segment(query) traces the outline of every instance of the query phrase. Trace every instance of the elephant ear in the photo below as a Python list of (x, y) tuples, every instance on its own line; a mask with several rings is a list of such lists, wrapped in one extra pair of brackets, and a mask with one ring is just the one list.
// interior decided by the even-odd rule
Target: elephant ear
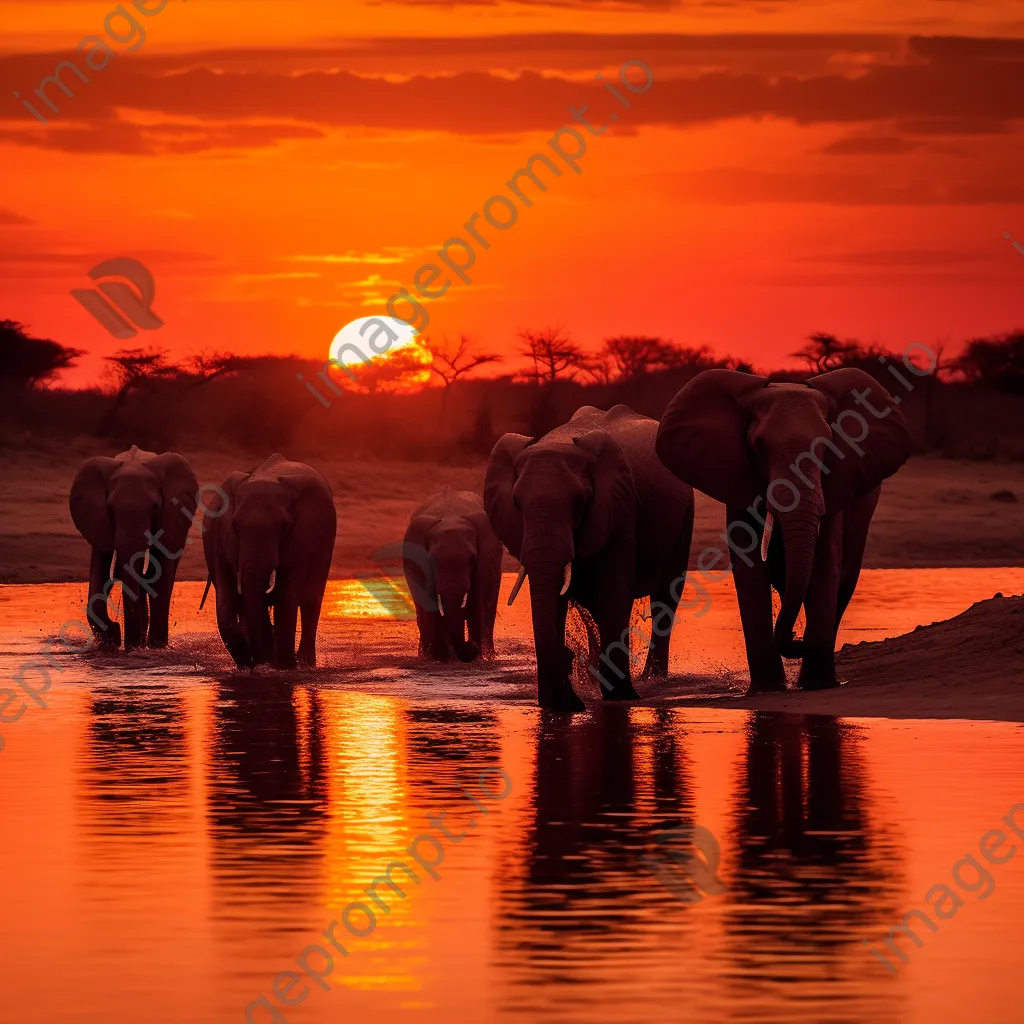
[(404, 535), (402, 546), (403, 570), (407, 584), (417, 606), (425, 610), (437, 611), (436, 594), (436, 567), (427, 549), (426, 542), (429, 531), (442, 520), (440, 516), (429, 514), (414, 515)]
[(485, 511), (481, 509), (480, 511), (467, 513), (464, 518), (475, 528), (477, 539), (477, 567), (485, 567), (496, 561), (500, 567), (502, 555), (502, 545), (493, 528)]
[[(229, 566), (237, 571), (239, 562), (238, 539), (232, 520), (233, 513), (236, 506), (236, 488), (251, 476), (250, 472), (235, 471), (225, 479), (221, 487), (227, 497), (227, 504), (223, 514), (223, 523), (218, 527), (220, 542), (220, 553)], [(210, 500), (203, 503), (212, 511), (219, 511), (222, 504), (222, 498), (215, 493)], [(221, 519), (221, 515), (215, 518)]]
[[(889, 392), (872, 376), (860, 369), (847, 366), (809, 379), (807, 383), (827, 397), (830, 404), (830, 420), (834, 442), (844, 452), (842, 460), (831, 450), (827, 460), (829, 473), (822, 475), (822, 487), (828, 509), (842, 507), (872, 491), (904, 464), (912, 452), (912, 440), (906, 422)], [(866, 404), (858, 406), (854, 392), (860, 393)]]
[(163, 531), (160, 541), (169, 551), (182, 550), (197, 507), (198, 481), (188, 461), (182, 456), (176, 453), (167, 452), (148, 459), (145, 464), (157, 477), (162, 498), (160, 527)]
[(534, 438), (515, 433), (506, 433), (496, 443), (489, 458), (485, 479), (484, 496), (484, 506), (488, 519), (498, 538), (516, 559), (520, 559), (523, 531), (523, 523), (521, 514), (514, 504), (513, 492), (516, 476), (514, 461), (526, 447), (533, 443)]
[(636, 489), (632, 472), (621, 446), (607, 431), (598, 428), (573, 438), (574, 445), (593, 457), (592, 476), (594, 491), (588, 514), (581, 526), (575, 544), (575, 554), (581, 557), (591, 557), (606, 546), (616, 530), (626, 526), (631, 536), (635, 527), (636, 505)]
[(98, 456), (89, 459), (84, 463), (74, 478), (69, 497), (70, 513), (75, 526), (91, 546), (101, 552), (114, 552), (114, 524), (107, 505), (107, 493), (110, 476), (120, 464), (116, 459)]
[(279, 553), (282, 565), (301, 566), (308, 560), (307, 551), (316, 538), (330, 534), (332, 557), (337, 531), (337, 517), (332, 493), (326, 480), (315, 470), (310, 469), (306, 472), (284, 473), (277, 478), (288, 490), (291, 497), (291, 526), (284, 538)]
[(768, 385), (768, 379), (756, 375), (724, 369), (710, 369), (697, 374), (677, 394), (667, 408), (661, 420), (656, 439), (656, 453), (661, 462), (682, 480), (728, 506), (745, 508), (764, 490), (763, 485), (751, 456), (747, 435), (747, 419), (740, 405), (746, 397)]

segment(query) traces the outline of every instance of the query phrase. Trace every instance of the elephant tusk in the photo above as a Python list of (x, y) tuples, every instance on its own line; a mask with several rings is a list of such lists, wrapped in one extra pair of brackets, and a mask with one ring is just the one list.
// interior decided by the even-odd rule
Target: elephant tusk
[(571, 578), (571, 562), (566, 564), (564, 571), (564, 581), (560, 592), (560, 596), (564, 596), (570, 586)]
[(276, 581), (276, 568), (271, 572), (269, 585), (266, 591), (267, 594), (269, 594), (273, 591)]
[(148, 574), (148, 570), (150, 562), (150, 550), (147, 548), (145, 552), (144, 563), (142, 572), (142, 576), (146, 578)]
[(109, 579), (114, 579), (115, 570), (117, 559), (117, 554), (116, 549), (113, 553), (112, 558), (109, 569), (108, 576)]
[(203, 608), (213, 581), (213, 576), (209, 574), (199, 608), (201, 612)]
[(508, 599), (507, 606), (511, 606), (518, 595), (524, 581), (526, 579), (527, 571), (525, 566), (521, 566), (518, 575)]
[(772, 512), (769, 510), (767, 512), (764, 530), (762, 536), (760, 554), (763, 562), (767, 560), (767, 556), (774, 523)]
[(443, 618), (444, 614), (443, 601), (440, 594), (438, 594), (437, 599), (438, 609), (439, 613)]
[(467, 605), (468, 599), (468, 591), (464, 596), (460, 608), (465, 609)]
[(239, 569), (236, 574), (236, 581), (237, 591), (240, 596), (242, 593), (242, 585), (241, 572)]

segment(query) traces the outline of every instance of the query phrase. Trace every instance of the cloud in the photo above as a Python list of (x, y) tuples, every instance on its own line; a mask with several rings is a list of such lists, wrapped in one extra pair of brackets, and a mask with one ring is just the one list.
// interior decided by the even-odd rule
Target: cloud
[(889, 267), (893, 268), (916, 267), (937, 267), (993, 261), (997, 258), (994, 250), (984, 251), (923, 249), (919, 250), (882, 250), (841, 252), (800, 257), (796, 261), (816, 264), (827, 263), (861, 267)]
[(894, 136), (856, 136), (836, 140), (819, 150), (822, 154), (843, 156), (854, 155), (893, 155), (902, 154), (917, 149), (919, 144)]
[(13, 212), (4, 209), (0, 209), (0, 226), (4, 227), (11, 226), (25, 226), (34, 223), (29, 219)]
[[(1024, 113), (1024, 47), (997, 40), (910, 39), (901, 59), (891, 50), (892, 41), (866, 36), (867, 52), (848, 62), (834, 62), (839, 52), (850, 56), (861, 37), (815, 37), (801, 45), (798, 37), (746, 36), (713, 37), (595, 36), (501, 36), (490, 42), (446, 40), (367, 41), (362, 52), (377, 61), (376, 77), (339, 69), (346, 59), (319, 49), (306, 59), (317, 68), (302, 70), (303, 51), (272, 51), (258, 70), (226, 69), (229, 57), (168, 56), (122, 64), (115, 78), (95, 74), (90, 84), (76, 83), (74, 100), (50, 88), (62, 110), (46, 128), (12, 104), (0, 141), (72, 152), (198, 153), (216, 149), (253, 149), (291, 139), (316, 140), (331, 130), (404, 132), (432, 131), (482, 137), (554, 130), (569, 119), (569, 107), (589, 106), (596, 123), (616, 106), (600, 82), (529, 70), (509, 75), (488, 72), (488, 52), (547, 58), (551, 48), (578, 39), (592, 67), (621, 63), (623, 53), (643, 54), (655, 73), (654, 85), (635, 100), (618, 125), (624, 131), (654, 125), (678, 128), (727, 120), (775, 118), (798, 124), (871, 124), (875, 137), (986, 134), (1015, 130)], [(478, 68), (442, 74), (416, 73), (397, 81), (380, 77), (392, 61), (423, 57), (428, 41), (437, 54), (460, 52)], [(0, 57), (0, 86), (25, 90), (61, 55)], [(774, 62), (794, 53), (814, 54), (813, 73), (750, 71), (750, 60), (768, 55)], [(650, 40), (651, 48), (617, 48), (624, 41)], [(684, 53), (695, 63), (684, 71), (678, 63)]]
[(1007, 204), (1024, 202), (1024, 184), (991, 181), (988, 177), (955, 182), (903, 175), (888, 177), (882, 174), (830, 173), (787, 173), (730, 167), (708, 170), (651, 174), (646, 179), (655, 187), (679, 201), (736, 205), (760, 203), (817, 203), (839, 205), (908, 205)]
[(383, 247), (385, 255), (381, 253), (357, 253), (351, 250), (344, 254), (302, 255), (289, 256), (284, 259), (289, 262), (301, 262), (332, 264), (386, 265), (402, 263), (418, 254), (420, 250), (415, 248), (403, 247)]

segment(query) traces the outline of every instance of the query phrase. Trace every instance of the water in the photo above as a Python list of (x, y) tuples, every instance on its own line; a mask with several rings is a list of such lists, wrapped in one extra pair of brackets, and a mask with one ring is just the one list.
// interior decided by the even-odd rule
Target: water
[[(324, 1022), (364, 1017), (387, 1021), (778, 1021), (853, 1022), (1017, 1021), (1018, 922), (1024, 909), (1024, 855), (989, 867), (995, 887), (988, 899), (960, 891), (965, 904), (918, 948), (900, 939), (909, 961), (891, 975), (861, 943), (881, 940), (938, 885), (1024, 795), (1019, 725), (1003, 723), (836, 719), (695, 708), (672, 702), (629, 708), (597, 705), (569, 722), (534, 707), (527, 601), (503, 607), (497, 633), (498, 665), (425, 670), (413, 659), (415, 625), (389, 619), (356, 581), (332, 582), (320, 637), (324, 672), (233, 674), (216, 634), (212, 606), (198, 614), (199, 583), (176, 589), (174, 650), (111, 657), (57, 654), (51, 690), (2, 731), (4, 927), (0, 931), (2, 1022), (243, 1022), (246, 1008), (263, 994), (278, 1013), (253, 1006), (252, 1021)], [(867, 571), (852, 605), (845, 639), (872, 639), (957, 613), (977, 598), (1024, 590), (1024, 569)], [(737, 686), (743, 662), (734, 597), (727, 581), (714, 586), (708, 615), (681, 619), (673, 645), (673, 683), (647, 693)], [(82, 603), (83, 585), (1, 587), (0, 674), (8, 679)], [(723, 893), (683, 904), (646, 866), (666, 856), (657, 835), (696, 824), (709, 829), (721, 844)], [(281, 991), (304, 1002), (285, 1009), (272, 984), (314, 942), (332, 950), (323, 933), (354, 900), (378, 910), (373, 932), (359, 939), (340, 925), (332, 933), (342, 946), (324, 990), (308, 980)], [(419, 872), (402, 900), (383, 887), (387, 914), (364, 891), (398, 857)], [(405, 852), (419, 835), (438, 832), (438, 813), (456, 842), (443, 841), (434, 879)], [(422, 839), (416, 848), (428, 863), (437, 853)], [(368, 918), (352, 909), (348, 920), (365, 931)]]

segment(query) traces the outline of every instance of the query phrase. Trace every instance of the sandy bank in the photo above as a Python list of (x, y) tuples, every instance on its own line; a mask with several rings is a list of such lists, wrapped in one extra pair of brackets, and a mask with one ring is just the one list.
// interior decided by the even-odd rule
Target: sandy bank
[(916, 628), (908, 634), (879, 641), (843, 645), (836, 659), (842, 687), (830, 691), (763, 695), (758, 697), (701, 697), (687, 703), (726, 708), (746, 708), (839, 716), (905, 718), (951, 718), (1024, 722), (1024, 597), (997, 596), (976, 603), (955, 618)]

